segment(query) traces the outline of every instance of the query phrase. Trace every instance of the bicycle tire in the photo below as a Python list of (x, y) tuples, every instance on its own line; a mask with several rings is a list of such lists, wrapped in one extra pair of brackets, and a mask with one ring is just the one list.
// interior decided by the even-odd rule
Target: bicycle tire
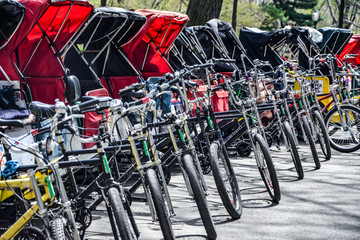
[[(325, 125), (328, 131), (330, 143), (331, 147), (336, 150), (341, 152), (348, 153), (353, 152), (360, 149), (359, 133), (360, 127), (360, 120), (359, 122), (360, 114), (360, 109), (354, 106), (350, 105), (343, 105), (339, 107), (343, 113), (346, 113), (354, 118), (357, 118), (356, 125), (350, 126), (346, 126), (353, 131), (357, 136), (356, 143), (350, 136), (347, 138), (342, 135), (346, 135), (351, 132), (348, 130), (343, 130), (339, 123), (339, 114), (336, 108), (334, 107), (329, 111), (324, 120), (325, 121)], [(355, 126), (355, 129), (351, 128)]]
[(325, 159), (329, 160), (331, 157), (331, 149), (329, 137), (328, 132), (325, 125), (324, 120), (322, 116), (319, 111), (315, 110), (312, 115), (313, 116), (313, 120), (315, 127), (315, 129), (320, 146), (324, 155)]
[(304, 131), (309, 144), (310, 148), (312, 154), (316, 169), (320, 169), (321, 167), (321, 165), (316, 148), (315, 141), (311, 132), (310, 125), (309, 121), (306, 115), (303, 115), (302, 118)]
[(185, 154), (182, 159), (183, 166), (188, 177), (192, 190), (194, 199), (196, 203), (206, 232), (209, 239), (216, 239), (217, 235), (212, 217), (210, 213), (207, 201), (205, 195), (205, 193), (200, 183), (198, 175), (193, 161), (193, 157), (189, 154)]
[(256, 134), (254, 137), (254, 144), (256, 148), (257, 149), (253, 151), (257, 151), (262, 157), (259, 162), (263, 165), (262, 166), (258, 166), (258, 169), (267, 189), (268, 192), (271, 198), (274, 202), (279, 202), (281, 198), (281, 194), (279, 182), (278, 180), (276, 171), (273, 163), (270, 151), (262, 136), (260, 134)]
[(130, 230), (128, 219), (120, 196), (119, 189), (115, 187), (110, 187), (107, 192), (107, 196), (115, 218), (116, 223), (121, 239), (126, 240), (130, 240), (134, 239)]
[(152, 169), (148, 169), (146, 172), (146, 179), (151, 195), (155, 208), (158, 220), (159, 221), (162, 233), (165, 240), (171, 240), (175, 239), (174, 233), (172, 227), (171, 220), (170, 222), (170, 217), (167, 213), (165, 202), (163, 197), (162, 192), (161, 186), (157, 175), (155, 171)]
[(26, 226), (12, 239), (17, 240), (28, 240), (33, 239), (42, 240), (46, 240), (47, 238), (45, 235), (39, 228), (31, 226)]
[(290, 152), (294, 163), (295, 169), (297, 173), (299, 178), (302, 179), (304, 178), (304, 174), (302, 165), (295, 141), (294, 136), (292, 132), (291, 127), (289, 122), (285, 121), (283, 124), (283, 127), (287, 143), (288, 143)]
[[(236, 174), (228, 175), (229, 171), (228, 168), (231, 168), (233, 174), (234, 172), (231, 165), (229, 167), (226, 163), (226, 159), (224, 159), (227, 155), (222, 153), (222, 149), (219, 142), (216, 141), (211, 144), (210, 149), (210, 162), (212, 170), (215, 183), (220, 196), (225, 208), (231, 217), (235, 219), (240, 219), (242, 212), (242, 202), (239, 188), (238, 183), (236, 179)], [(228, 180), (228, 184), (225, 184), (224, 180)], [(227, 173), (224, 177), (222, 173)]]
[(70, 234), (67, 230), (65, 226), (62, 218), (58, 217), (52, 219), (50, 223), (51, 233), (52, 239), (57, 240), (68, 240), (72, 239), (71, 235)]

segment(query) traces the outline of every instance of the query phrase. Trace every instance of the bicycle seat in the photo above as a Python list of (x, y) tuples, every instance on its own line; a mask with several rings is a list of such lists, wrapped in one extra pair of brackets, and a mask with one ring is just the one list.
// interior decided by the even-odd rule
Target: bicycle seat
[(36, 101), (34, 101), (30, 103), (29, 108), (34, 115), (43, 117), (47, 118), (51, 117), (55, 115), (55, 106)]
[(24, 123), (20, 120), (12, 120), (0, 119), (0, 127), (24, 127)]

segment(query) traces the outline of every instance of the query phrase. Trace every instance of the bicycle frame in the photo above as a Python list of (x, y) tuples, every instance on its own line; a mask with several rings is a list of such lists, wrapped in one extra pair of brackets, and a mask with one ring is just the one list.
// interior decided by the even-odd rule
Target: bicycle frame
[[(129, 128), (130, 133), (128, 137), (128, 141), (130, 142), (131, 148), (136, 164), (137, 171), (139, 172), (141, 181), (143, 184), (144, 190), (149, 206), (152, 217), (155, 222), (156, 218), (156, 214), (154, 205), (151, 198), (149, 189), (145, 186), (147, 186), (144, 174), (145, 174), (147, 169), (155, 166), (158, 171), (168, 207), (169, 215), (170, 216), (174, 215), (174, 209), (172, 205), (165, 178), (161, 163), (152, 134), (151, 135), (147, 126), (143, 124), (138, 124), (137, 123), (134, 127), (126, 116), (124, 119), (126, 123)], [(147, 161), (142, 161), (139, 155), (139, 150), (136, 142), (140, 142), (141, 148), (144, 154), (143, 156)], [(144, 112), (141, 112), (141, 119), (142, 123), (144, 123), (145, 119)], [(148, 145), (150, 146), (150, 152)]]

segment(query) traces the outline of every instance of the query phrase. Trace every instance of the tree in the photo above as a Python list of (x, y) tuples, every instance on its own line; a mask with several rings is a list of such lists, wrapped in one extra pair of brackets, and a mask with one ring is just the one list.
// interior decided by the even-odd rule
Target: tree
[(238, 0), (234, 0), (233, 5), (232, 21), (232, 26), (235, 31), (236, 31), (237, 19), (237, 10)]
[(311, 14), (308, 10), (312, 10), (317, 4), (319, 0), (273, 0), (273, 4), (264, 4), (263, 9), (271, 16), (275, 19), (280, 21), (282, 27), (286, 25), (289, 21), (294, 24), (302, 26), (307, 25), (313, 25)]
[(340, 2), (339, 11), (339, 23), (338, 27), (341, 28), (343, 27), (344, 16), (345, 4), (345, 0), (341, 0)]
[(325, 12), (330, 12), (331, 20), (331, 24), (340, 28), (359, 28), (359, 20), (357, 17), (360, 7), (360, 5), (359, 1), (349, 0), (326, 0), (326, 8), (322, 10)]
[(219, 18), (223, 1), (224, 0), (189, 0), (189, 2), (186, 14), (188, 15), (190, 19), (188, 23), (188, 26), (198, 25), (202, 25), (206, 23), (209, 19), (210, 20), (214, 18)]

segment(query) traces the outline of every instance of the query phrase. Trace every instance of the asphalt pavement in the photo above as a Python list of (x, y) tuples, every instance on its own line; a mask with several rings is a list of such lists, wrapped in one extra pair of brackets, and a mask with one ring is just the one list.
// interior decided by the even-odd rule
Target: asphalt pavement
[[(319, 239), (352, 239), (360, 240), (360, 152), (348, 153), (340, 153), (333, 150), (331, 160), (326, 161), (322, 158), (322, 168), (316, 171), (309, 148), (305, 145), (300, 145), (299, 150), (303, 165), (305, 178), (301, 180), (298, 179), (288, 152), (283, 149), (271, 148), (273, 159), (280, 183), (282, 198), (278, 204), (274, 204), (267, 193), (258, 171), (252, 154), (249, 158), (232, 158), (232, 162), (236, 172), (241, 192), (243, 207), (243, 214), (239, 220), (232, 220), (224, 208), (218, 195), (211, 173), (205, 176), (209, 189), (208, 202), (215, 224), (219, 240), (256, 239), (260, 240)], [(169, 186), (170, 193), (176, 214), (172, 219), (176, 239), (187, 240), (202, 240), (207, 239), (206, 234), (195, 204), (188, 195), (182, 176), (179, 171), (174, 171)], [(158, 223), (152, 221), (148, 206), (144, 202), (134, 201), (132, 207), (137, 223), (141, 233), (140, 240), (158, 240), (163, 238)], [(93, 214), (93, 221), (86, 235), (87, 240), (113, 239), (109, 222), (104, 206), (100, 206)], [(142, 196), (140, 190), (138, 196)], [(319, 155), (322, 150), (318, 149)]]

